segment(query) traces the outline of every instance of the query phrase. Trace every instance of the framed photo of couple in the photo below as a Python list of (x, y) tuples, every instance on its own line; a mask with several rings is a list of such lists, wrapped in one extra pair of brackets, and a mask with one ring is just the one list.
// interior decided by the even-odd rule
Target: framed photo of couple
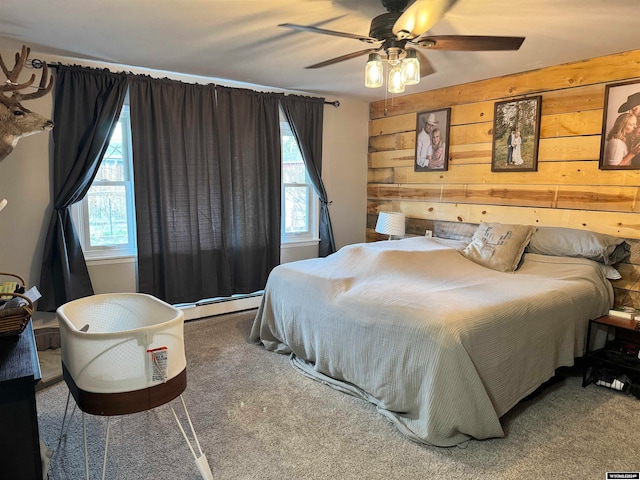
[(445, 109), (434, 110), (421, 112), (417, 114), (414, 171), (418, 172), (435, 171), (444, 171), (448, 170), (449, 147), (449, 136), (451, 108), (443, 108)]
[(495, 102), (491, 171), (496, 172), (520, 172), (537, 171), (537, 162), (541, 109), (541, 96), (535, 96), (522, 99)]
[(603, 170), (626, 169), (640, 169), (640, 81), (623, 82), (605, 86), (605, 95), (604, 114), (602, 130), (599, 168)]

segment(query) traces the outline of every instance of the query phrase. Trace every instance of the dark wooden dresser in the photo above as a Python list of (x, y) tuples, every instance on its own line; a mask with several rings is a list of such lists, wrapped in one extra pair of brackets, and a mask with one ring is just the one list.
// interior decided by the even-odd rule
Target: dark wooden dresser
[(32, 479), (42, 480), (42, 472), (35, 392), (35, 385), (41, 378), (40, 369), (32, 324), (31, 320), (24, 331), (18, 337), (0, 337), (0, 478), (13, 480)]

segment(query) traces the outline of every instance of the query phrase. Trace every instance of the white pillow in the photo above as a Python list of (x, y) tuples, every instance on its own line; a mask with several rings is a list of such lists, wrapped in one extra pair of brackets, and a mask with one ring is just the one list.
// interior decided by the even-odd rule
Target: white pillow
[(465, 257), (479, 264), (497, 271), (512, 273), (517, 269), (525, 248), (528, 244), (532, 235), (537, 227), (525, 225), (513, 225), (497, 223), (486, 223), (482, 222), (476, 231), (471, 241), (461, 252)]
[(607, 279), (612, 280), (618, 280), (622, 278), (622, 276), (618, 270), (613, 267), (609, 265), (607, 265), (599, 264), (605, 275)]

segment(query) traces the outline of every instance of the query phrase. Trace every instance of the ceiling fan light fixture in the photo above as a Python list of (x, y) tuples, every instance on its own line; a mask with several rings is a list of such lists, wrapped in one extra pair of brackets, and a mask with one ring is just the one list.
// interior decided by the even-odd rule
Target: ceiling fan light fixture
[(419, 84), (420, 80), (420, 63), (417, 56), (417, 52), (414, 50), (407, 50), (406, 55), (403, 61), (404, 77), (404, 85), (415, 85)]
[(386, 49), (387, 53), (387, 60), (389, 64), (393, 66), (397, 65), (401, 63), (401, 59), (400, 56), (402, 52), (402, 50), (398, 47), (393, 46), (395, 47), (390, 47)]
[(481, 51), (518, 50), (525, 39), (524, 37), (473, 35), (427, 35), (428, 31), (438, 22), (457, 0), (380, 0), (388, 12), (375, 16), (371, 22), (368, 36), (316, 27), (286, 23), (278, 25), (296, 30), (353, 39), (377, 45), (377, 46), (343, 55), (305, 67), (311, 69), (324, 67), (365, 55), (369, 56), (365, 69), (365, 87), (376, 88), (383, 86), (386, 76), (388, 84), (387, 88), (390, 93), (403, 93), (406, 85), (419, 85), (421, 77), (429, 75), (436, 72), (428, 58), (418, 54), (417, 48), (435, 49), (449, 51)]
[(417, 0), (406, 9), (394, 25), (392, 29), (393, 33), (400, 39), (409, 38), (414, 38), (422, 35), (429, 30), (442, 18), (449, 7), (451, 0)]
[(365, 86), (368, 88), (378, 88), (382, 86), (383, 82), (384, 74), (382, 61), (380, 55), (375, 53), (371, 53), (365, 68)]
[(388, 77), (388, 92), (393, 94), (402, 93), (405, 91), (404, 73), (403, 65), (399, 64), (390, 67)]

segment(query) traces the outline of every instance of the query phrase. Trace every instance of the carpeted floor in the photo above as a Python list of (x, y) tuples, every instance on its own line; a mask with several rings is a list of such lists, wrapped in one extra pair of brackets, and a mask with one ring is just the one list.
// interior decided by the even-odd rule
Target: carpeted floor
[[(406, 439), (372, 406), (305, 377), (292, 368), (287, 357), (270, 352), (247, 341), (255, 310), (186, 323), (185, 329), (188, 369), (188, 385), (184, 397), (203, 449), (216, 479), (365, 479), (369, 480), (408, 479), (604, 479), (607, 471), (640, 471), (640, 459), (637, 434), (640, 430), (640, 400), (594, 385), (582, 389), (578, 370), (569, 370), (567, 378), (548, 387), (539, 395), (518, 405), (503, 418), (506, 438), (467, 442), (463, 447), (441, 448), (418, 445)], [(174, 422), (170, 409), (166, 405), (144, 413), (112, 418), (107, 479), (200, 479), (194, 460)], [(49, 473), (50, 480), (84, 479), (81, 416), (76, 410), (67, 437), (53, 457)], [(41, 437), (51, 449), (56, 449), (67, 393), (64, 381), (37, 392)], [(91, 478), (101, 478), (105, 418), (87, 416), (90, 447)]]

